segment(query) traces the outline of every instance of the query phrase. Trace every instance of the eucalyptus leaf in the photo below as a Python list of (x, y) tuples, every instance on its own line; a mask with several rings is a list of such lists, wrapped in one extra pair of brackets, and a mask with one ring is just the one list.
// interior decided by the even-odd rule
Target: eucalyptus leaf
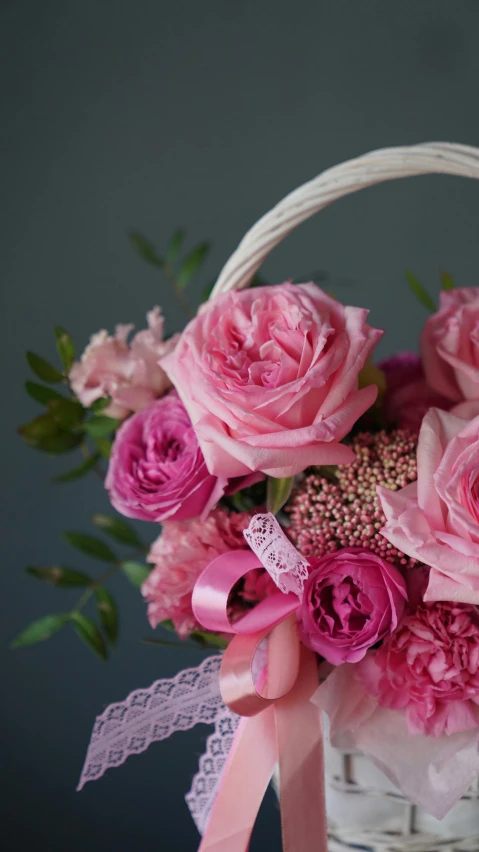
[(180, 229), (174, 233), (169, 244), (166, 255), (166, 259), (167, 263), (172, 264), (176, 261), (180, 251), (186, 235), (184, 230)]
[(124, 521), (116, 517), (99, 514), (95, 514), (92, 518), (93, 523), (102, 529), (106, 533), (119, 542), (138, 548), (142, 548), (142, 543), (133, 527)]
[(415, 276), (411, 272), (407, 271), (406, 274), (406, 278), (411, 289), (419, 302), (428, 310), (433, 313), (436, 311), (436, 306), (432, 298), (427, 291)]
[(58, 326), (55, 326), (54, 331), (55, 334), (57, 351), (61, 361), (66, 371), (69, 372), (75, 358), (75, 349), (73, 341), (70, 335), (62, 328)]
[(26, 568), (27, 573), (37, 579), (48, 582), (56, 586), (65, 588), (70, 587), (89, 586), (93, 581), (87, 574), (61, 566), (43, 567), (30, 566)]
[(118, 611), (114, 600), (110, 593), (103, 587), (98, 587), (95, 592), (95, 597), (99, 618), (108, 639), (111, 644), (115, 644), (118, 634)]
[(150, 241), (140, 233), (136, 231), (131, 231), (129, 234), (129, 239), (132, 246), (142, 259), (151, 265), (160, 268), (164, 268), (164, 260), (161, 256), (157, 254), (156, 249)]
[(25, 354), (30, 367), (36, 376), (47, 383), (55, 383), (63, 381), (63, 377), (62, 373), (52, 366), (46, 360), (30, 351)]
[(53, 401), (65, 399), (64, 397), (56, 391), (49, 387), (44, 386), (31, 381), (26, 381), (24, 386), (27, 393), (31, 398), (40, 403), (46, 405)]
[(455, 289), (455, 283), (451, 275), (444, 271), (441, 275), (441, 289), (447, 291)]
[(88, 647), (92, 650), (103, 660), (107, 660), (107, 650), (105, 642), (99, 629), (93, 621), (82, 613), (75, 612), (70, 615), (74, 628), (77, 634)]
[(14, 639), (11, 644), (11, 648), (17, 648), (32, 645), (48, 639), (64, 626), (65, 623), (69, 620), (69, 616), (65, 614), (58, 614), (54, 615), (47, 615), (33, 622)]
[(79, 466), (73, 469), (55, 477), (52, 481), (56, 483), (63, 483), (76, 480), (88, 474), (95, 466), (100, 458), (100, 454), (96, 453), (83, 461)]
[(192, 249), (183, 261), (180, 267), (177, 278), (178, 286), (182, 289), (184, 289), (190, 280), (197, 271), (203, 262), (208, 252), (210, 247), (208, 243), (205, 242)]
[(134, 587), (140, 588), (149, 575), (151, 570), (144, 564), (134, 561), (127, 560), (121, 563), (121, 569), (122, 571)]
[(108, 546), (101, 540), (86, 534), (73, 531), (67, 531), (63, 533), (63, 538), (72, 546), (87, 555), (93, 557), (103, 560), (110, 563), (117, 563), (117, 558)]
[(85, 429), (88, 433), (88, 434), (94, 438), (102, 438), (106, 437), (116, 430), (120, 424), (119, 420), (105, 416), (106, 415), (99, 415), (95, 416), (85, 424)]
[(289, 477), (278, 479), (271, 477), (267, 477), (267, 498), (266, 503), (268, 511), (275, 515), (278, 514), (287, 501), (291, 493), (293, 482), (293, 477)]

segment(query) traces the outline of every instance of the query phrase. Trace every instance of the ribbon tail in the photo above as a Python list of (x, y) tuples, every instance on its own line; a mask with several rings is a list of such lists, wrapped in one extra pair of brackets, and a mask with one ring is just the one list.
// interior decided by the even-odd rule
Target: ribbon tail
[(210, 817), (207, 828), (198, 852), (247, 852), (254, 823), (262, 801), (272, 776), (277, 759), (274, 710), (272, 706), (255, 716), (241, 720), (223, 772), (220, 787)]
[(309, 701), (319, 685), (315, 655), (303, 646), (301, 650), (301, 663), (299, 675), (295, 685), (287, 695), (275, 702), (274, 709), (278, 744), (280, 801), (283, 843), (283, 852), (328, 852), (325, 790), (323, 729), (321, 711)]

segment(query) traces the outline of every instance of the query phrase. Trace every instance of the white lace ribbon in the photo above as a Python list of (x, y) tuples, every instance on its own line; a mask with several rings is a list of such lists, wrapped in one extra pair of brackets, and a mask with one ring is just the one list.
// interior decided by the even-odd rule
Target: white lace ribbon
[(304, 584), (309, 576), (309, 565), (296, 548), (289, 540), (273, 514), (258, 514), (253, 517), (247, 529), (242, 532), (248, 544), (270, 575), (278, 588), (285, 594), (293, 593), (302, 598)]

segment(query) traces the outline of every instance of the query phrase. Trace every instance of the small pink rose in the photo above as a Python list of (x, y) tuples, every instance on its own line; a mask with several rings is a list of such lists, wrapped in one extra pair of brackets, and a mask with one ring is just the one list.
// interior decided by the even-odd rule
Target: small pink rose
[(205, 516), (223, 494), (227, 483), (209, 473), (185, 408), (175, 392), (171, 392), (165, 396), (151, 403), (147, 409), (130, 417), (118, 430), (113, 446), (105, 483), (113, 506), (124, 516), (148, 521), (159, 522), (169, 519), (183, 520), (198, 516)]
[(396, 567), (367, 550), (346, 548), (317, 560), (309, 559), (312, 569), (305, 587), (303, 600), (299, 610), (299, 634), (303, 643), (334, 665), (362, 660), (369, 648), (394, 630), (404, 611), (407, 598), (406, 586), (402, 575)]
[(453, 402), (479, 399), (479, 288), (472, 287), (440, 292), (440, 309), (427, 319), (421, 338), (421, 354), (427, 382), (433, 389)]
[(422, 420), (431, 406), (448, 410), (451, 405), (450, 401), (432, 389), (427, 383), (419, 356), (411, 352), (402, 352), (378, 362), (378, 366), (385, 374), (387, 386), (383, 402), (385, 416), (388, 424), (407, 429), (413, 432), (419, 432)]
[(197, 317), (187, 326), (176, 349), (160, 362), (178, 391), (191, 418), (210, 473), (230, 478), (247, 475), (253, 471), (261, 471), (275, 477), (291, 476), (311, 465), (345, 463), (353, 458), (351, 451), (340, 443), (356, 421), (372, 404), (377, 394), (376, 385), (358, 390), (358, 374), (382, 332), (367, 325), (367, 311), (341, 305), (313, 284), (294, 285), (286, 283), (281, 285), (227, 293), (202, 306)]
[(93, 335), (79, 362), (73, 364), (69, 376), (71, 387), (81, 403), (88, 408), (99, 398), (111, 398), (111, 403), (103, 411), (108, 416), (123, 419), (133, 411), (140, 411), (147, 407), (152, 400), (162, 395), (171, 385), (164, 371), (158, 364), (158, 360), (175, 346), (178, 339), (178, 334), (167, 341), (163, 341), (163, 326), (164, 322), (160, 308), (156, 307), (147, 314), (148, 329), (138, 332), (128, 344), (128, 337), (133, 327), (132, 325), (118, 325), (113, 337), (104, 330)]
[(410, 556), (431, 567), (425, 600), (447, 600), (479, 604), (479, 416), (468, 422), (450, 413), (433, 408), (423, 420), (418, 443), (418, 480), (396, 492), (378, 487), (378, 494), (388, 523), (380, 532), (393, 545)]

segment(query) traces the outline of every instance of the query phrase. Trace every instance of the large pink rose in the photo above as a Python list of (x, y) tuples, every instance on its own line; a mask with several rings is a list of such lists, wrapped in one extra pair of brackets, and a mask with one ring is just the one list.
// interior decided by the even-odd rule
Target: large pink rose
[(400, 626), (377, 651), (371, 653), (361, 662), (358, 671), (361, 682), (378, 700), (380, 705), (397, 710), (405, 710), (409, 733), (439, 737), (477, 728), (479, 724), (479, 611), (475, 606), (444, 602), (425, 603), (403, 620)]
[(276, 477), (291, 476), (312, 465), (350, 462), (353, 457), (352, 451), (339, 442), (374, 401), (378, 392), (375, 385), (358, 390), (358, 374), (382, 332), (366, 324), (367, 310), (342, 306), (312, 283), (297, 286), (287, 283), (281, 285), (227, 293), (202, 306), (197, 317), (187, 326), (176, 349), (160, 362), (178, 391), (192, 420), (210, 472), (234, 478), (257, 470)]
[(426, 378), (432, 388), (453, 402), (464, 400), (479, 400), (479, 288), (473, 287), (440, 292), (440, 309), (427, 320), (421, 338), (421, 352)]
[(298, 632), (303, 643), (334, 665), (357, 662), (364, 657), (368, 649), (395, 629), (404, 611), (407, 598), (406, 586), (402, 574), (395, 566), (368, 550), (345, 548), (318, 560), (310, 559), (312, 570), (305, 586), (303, 600), (298, 612)]
[(431, 567), (425, 600), (447, 600), (479, 604), (479, 416), (469, 422), (452, 414), (433, 408), (423, 420), (418, 445), (418, 479), (397, 492), (378, 487), (378, 493), (388, 524), (380, 531), (395, 547)]
[(161, 522), (169, 518), (179, 520), (206, 515), (224, 493), (227, 482), (214, 476), (209, 473), (186, 410), (175, 392), (170, 392), (144, 410), (130, 417), (118, 430), (112, 449), (105, 485), (108, 490), (112, 505), (123, 515), (147, 521)]
[(431, 406), (448, 410), (451, 405), (450, 400), (435, 391), (427, 384), (420, 358), (414, 353), (405, 351), (380, 361), (377, 366), (385, 373), (387, 387), (383, 402), (384, 412), (388, 424), (418, 432), (423, 418)]
[(138, 332), (128, 344), (128, 337), (133, 327), (132, 325), (117, 325), (114, 337), (110, 336), (107, 331), (103, 330), (93, 335), (79, 362), (75, 362), (70, 371), (69, 378), (72, 389), (82, 404), (88, 408), (99, 398), (110, 398), (111, 402), (103, 413), (122, 420), (133, 411), (140, 411), (146, 408), (152, 400), (160, 396), (170, 387), (170, 383), (164, 371), (158, 364), (158, 360), (176, 345), (178, 334), (167, 341), (163, 341), (163, 328), (164, 322), (160, 308), (156, 307), (147, 314), (148, 328)]

